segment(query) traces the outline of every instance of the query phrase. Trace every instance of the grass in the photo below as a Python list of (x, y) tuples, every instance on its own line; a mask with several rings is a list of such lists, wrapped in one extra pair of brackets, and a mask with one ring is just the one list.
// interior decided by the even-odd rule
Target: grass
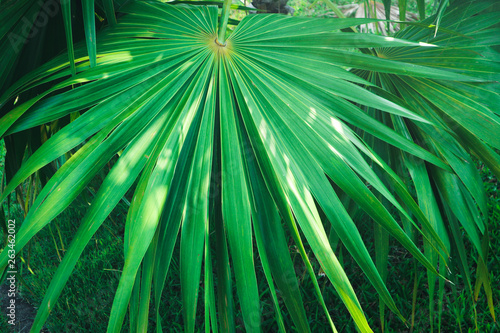
[[(114, 292), (118, 284), (120, 270), (123, 265), (123, 236), (119, 237), (114, 233), (123, 233), (123, 227), (122, 223), (115, 225), (110, 221), (106, 221), (110, 229), (101, 228), (90, 241), (60, 297), (46, 325), (47, 329), (51, 332), (100, 332), (104, 330), (111, 307)], [(34, 274), (28, 274), (26, 281), (30, 286), (33, 292), (28, 298), (34, 304), (40, 304), (46, 289), (60, 262), (60, 256), (69, 245), (69, 241), (76, 231), (75, 223), (83, 217), (78, 209), (71, 208), (51, 223), (53, 227), (44, 229), (33, 243), (29, 254), (31, 258), (30, 267)], [(54, 226), (59, 229), (64, 244), (60, 243), (57, 235), (55, 235)]]

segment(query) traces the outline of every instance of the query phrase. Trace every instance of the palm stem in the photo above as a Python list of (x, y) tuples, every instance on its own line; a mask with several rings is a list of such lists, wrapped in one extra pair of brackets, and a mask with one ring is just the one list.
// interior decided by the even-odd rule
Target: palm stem
[(225, 43), (225, 38), (227, 26), (229, 15), (230, 8), (232, 1), (233, 0), (224, 0), (224, 2), (220, 19), (219, 29), (218, 33), (218, 37), (217, 39), (220, 44), (224, 45)]
[(327, 6), (328, 7), (336, 14), (338, 18), (345, 18), (345, 16), (342, 12), (332, 1), (328, 0), (324, 0), (324, 2)]
[[(323, 1), (326, 5), (328, 7), (336, 14), (338, 18), (346, 18), (344, 14), (342, 12), (332, 1), (328, 0), (323, 0)], [(356, 33), (357, 31), (354, 27), (350, 27), (353, 31), (354, 32)]]

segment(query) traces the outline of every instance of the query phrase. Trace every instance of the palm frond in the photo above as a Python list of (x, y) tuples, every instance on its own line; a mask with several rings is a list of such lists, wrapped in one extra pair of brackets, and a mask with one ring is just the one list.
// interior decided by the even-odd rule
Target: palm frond
[[(7, 137), (67, 116), (76, 111), (83, 113), (53, 135), (23, 163), (0, 196), (2, 202), (24, 179), (65, 153), (73, 154), (43, 187), (16, 236), (16, 250), (20, 250), (44, 227), (66, 209), (109, 160), (119, 153), (118, 159), (100, 187), (46, 293), (32, 329), (39, 332), (57, 300), (86, 244), (127, 191), (135, 185), (134, 196), (127, 216), (124, 241), (125, 262), (109, 319), (108, 332), (119, 332), (128, 309), (133, 324), (141, 332), (147, 324), (149, 295), (153, 292), (159, 333), (162, 329), (159, 304), (177, 241), (180, 249), (180, 268), (185, 331), (194, 332), (201, 278), (205, 284), (205, 326), (227, 328), (233, 326), (230, 261), (234, 270), (237, 293), (247, 331), (261, 331), (259, 292), (255, 270), (254, 237), (278, 313), (278, 287), (296, 328), (309, 330), (285, 236), (289, 232), (302, 257), (333, 331), (334, 327), (304, 246), (306, 241), (361, 332), (372, 332), (350, 281), (333, 250), (326, 230), (333, 229), (389, 309), (402, 318), (391, 296), (354, 222), (340, 199), (346, 195), (364, 210), (383, 231), (397, 240), (430, 272), (430, 279), (443, 278), (451, 249), (439, 203), (454, 212), (445, 216), (458, 219), (479, 250), (486, 231), (484, 197), (467, 153), (472, 151), (498, 170), (498, 157), (487, 144), (498, 148), (498, 117), (489, 98), (496, 95), (497, 55), (487, 47), (494, 33), (490, 27), (498, 21), (493, 16), (481, 27), (461, 16), (463, 24), (454, 27), (456, 11), (442, 17), (442, 25), (458, 31), (461, 35), (438, 34), (415, 25), (400, 32), (397, 38), (339, 32), (347, 27), (376, 22), (371, 19), (315, 19), (269, 15), (246, 16), (222, 45), (217, 39), (218, 6), (169, 5), (156, 1), (136, 1), (120, 6), (121, 18), (95, 35), (87, 6), (87, 39), (74, 45), (74, 66), (67, 54), (60, 55), (8, 86), (0, 99), (0, 106), (11, 109), (0, 121), (0, 134)], [(417, 187), (417, 202), (412, 196), (396, 166), (383, 155), (384, 149), (402, 157)], [(424, 253), (390, 212), (393, 207), (425, 241)], [(51, 87), (19, 105), (11, 103), (16, 97), (46, 86)], [(211, 249), (216, 247), (217, 294), (213, 290)], [(466, 8), (470, 16), (489, 9), (487, 2)], [(0, 268), (5, 269), (8, 260), (7, 251), (0, 252)], [(470, 91), (477, 88), (482, 93), (479, 101), (470, 98)], [(480, 281), (487, 287), (486, 273), (483, 269)], [(384, 143), (382, 150), (370, 140)], [(374, 51), (358, 53), (352, 48)], [(429, 59), (443, 59), (442, 65)], [(221, 306), (221, 298), (229, 301)]]
[[(427, 119), (432, 119), (434, 124), (412, 123), (392, 114), (384, 123), (443, 159), (453, 169), (453, 173), (415, 162), (414, 158), (404, 156), (403, 160), (415, 185), (421, 207), (442, 239), (449, 245), (452, 240), (457, 251), (451, 257), (462, 257), (460, 270), (465, 273), (466, 284), (470, 285), (470, 267), (464, 260), (464, 245), (457, 238), (456, 229), (460, 223), (479, 254), (478, 266), (482, 268), (478, 274), (477, 285), (485, 284), (485, 290), (489, 291), (489, 274), (484, 263), (488, 246), (488, 214), (486, 198), (479, 174), (470, 155), (474, 155), (488, 165), (498, 175), (498, 155), (492, 150), (499, 147), (498, 136), (494, 134), (500, 130), (497, 103), (499, 96), (498, 87), (500, 55), (486, 45), (499, 45), (498, 32), (495, 27), (497, 14), (491, 1), (456, 3), (441, 19), (441, 28), (453, 30), (455, 34), (439, 33), (435, 36), (433, 31), (424, 31), (417, 27), (410, 27), (396, 34), (397, 37), (415, 41), (424, 41), (447, 49), (437, 55), (434, 50), (423, 51), (417, 48), (397, 49), (378, 49), (379, 57), (403, 62), (429, 66), (467, 75), (484, 78), (485, 82), (462, 82), (435, 80), (428, 78), (405, 77), (365, 71), (355, 71), (361, 77), (366, 78), (408, 102), (408, 106)], [(436, 277), (429, 274), (430, 306), (433, 310)], [(438, 258), (433, 255), (433, 248), (425, 249), (429, 259), (437, 266)], [(493, 319), (495, 317), (491, 293), (486, 292)], [(431, 17), (421, 23), (432, 23), (437, 17)], [(483, 18), (480, 23), (474, 19), (478, 14)], [(440, 287), (440, 304), (442, 304), (442, 284)], [(448, 233), (451, 228), (452, 236)], [(386, 146), (383, 150), (391, 148)]]

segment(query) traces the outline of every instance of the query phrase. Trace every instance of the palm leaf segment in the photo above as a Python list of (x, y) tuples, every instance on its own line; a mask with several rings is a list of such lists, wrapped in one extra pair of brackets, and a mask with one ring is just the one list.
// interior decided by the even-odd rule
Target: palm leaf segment
[[(147, 324), (149, 297), (151, 286), (158, 306), (176, 240), (180, 233), (180, 264), (186, 331), (193, 331), (200, 280), (204, 270), (206, 325), (217, 329), (210, 249), (215, 248), (218, 255), (217, 265), (220, 326), (225, 329), (233, 325), (228, 249), (231, 256), (245, 327), (250, 331), (260, 330), (260, 309), (252, 246), (254, 238), (279, 313), (274, 284), (279, 288), (296, 327), (303, 331), (309, 330), (285, 236), (283, 221), (298, 247), (328, 317), (328, 313), (302, 242), (303, 235), (361, 331), (371, 331), (348, 279), (332, 251), (321, 215), (325, 215), (330, 227), (336, 232), (390, 309), (398, 312), (362, 241), (358, 231), (332, 187), (332, 181), (434, 273), (438, 273), (364, 182), (370, 185), (411, 220), (398, 199), (410, 208), (427, 231), (425, 236), (446, 255), (446, 248), (397, 175), (345, 123), (352, 124), (404, 151), (450, 171), (441, 160), (373, 118), (347, 100), (426, 124), (427, 120), (358, 86), (372, 84), (338, 66), (350, 63), (359, 56), (348, 49), (388, 46), (432, 49), (432, 45), (369, 35), (339, 33), (339, 29), (374, 21), (365, 19), (317, 20), (269, 15), (247, 16), (221, 46), (217, 41), (217, 7), (168, 6), (157, 2), (135, 2), (120, 9), (127, 14), (116, 27), (102, 31), (97, 40), (97, 66), (90, 67), (84, 46), (75, 47), (76, 75), (66, 79), (72, 70), (64, 54), (15, 83), (1, 98), (2, 104), (25, 90), (53, 81), (53, 88), (12, 110), (0, 123), (0, 134), (7, 135), (49, 122), (77, 111), (88, 110), (53, 136), (24, 164), (5, 190), (1, 199), (36, 170), (75, 147), (80, 148), (45, 185), (17, 235), (18, 250), (75, 199), (99, 170), (118, 152), (121, 156), (103, 182), (47, 292), (36, 319), (34, 329), (39, 331), (88, 241), (129, 188), (137, 184), (127, 219), (125, 237), (125, 263), (110, 318), (109, 331), (119, 331), (130, 302), (131, 322), (139, 331)], [(442, 70), (387, 61), (385, 69), (419, 77), (463, 81), (481, 80)], [(372, 170), (367, 160), (380, 166), (397, 192), (397, 200)], [(0, 266), (5, 267), (8, 259), (6, 250), (0, 254)]]
[[(407, 77), (391, 74), (358, 69), (353, 72), (412, 104), (408, 106), (427, 119), (432, 119), (434, 125), (408, 122), (398, 116), (384, 117), (386, 124), (443, 159), (452, 168), (453, 173), (419, 163), (411, 157), (405, 156), (403, 162), (414, 183), (420, 205), (442, 240), (453, 245), (454, 251), (451, 256), (458, 259), (454, 262), (461, 272), (472, 299), (477, 299), (480, 288), (484, 286), (491, 315), (495, 318), (492, 292), (488, 270), (485, 263), (488, 253), (488, 216), (487, 201), (479, 174), (469, 153), (482, 160), (496, 175), (500, 177), (500, 159), (494, 149), (500, 149), (498, 112), (499, 94), (498, 86), (500, 55), (489, 46), (500, 44), (497, 27), (499, 13), (495, 3), (490, 1), (461, 1), (454, 4), (442, 17), (440, 27), (454, 34), (442, 33), (434, 34), (414, 26), (397, 33), (396, 37), (417, 41), (424, 41), (447, 48), (437, 48), (423, 52), (418, 48), (381, 48), (376, 51), (380, 58), (446, 69), (469, 75), (483, 78), (486, 82), (466, 82), (433, 80), (429, 78)], [(467, 262), (465, 246), (459, 235), (459, 224), (463, 229), (479, 254), (476, 283), (473, 288), (471, 269)], [(435, 276), (429, 273), (430, 308), (433, 309)], [(436, 266), (439, 260), (434, 251), (426, 249), (426, 256)], [(439, 283), (439, 304), (442, 308), (444, 284)], [(391, 152), (393, 148), (379, 143), (380, 151)], [(435, 18), (431, 17), (421, 23), (432, 24)], [(371, 134), (360, 133), (368, 141)], [(372, 114), (382, 120), (382, 115)], [(424, 240), (424, 248), (430, 245)], [(482, 18), (480, 22), (474, 20), (478, 17)], [(440, 212), (439, 205), (444, 208)]]

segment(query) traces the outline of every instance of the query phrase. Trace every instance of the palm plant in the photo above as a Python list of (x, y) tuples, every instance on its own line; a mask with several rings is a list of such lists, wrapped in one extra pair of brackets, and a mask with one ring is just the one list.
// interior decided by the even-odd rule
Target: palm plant
[[(285, 331), (280, 298), (299, 332), (310, 331), (286, 235), (290, 235), (302, 258), (332, 331), (336, 331), (304, 244), (310, 248), (361, 332), (372, 331), (347, 275), (333, 251), (340, 242), (357, 263), (380, 297), (382, 326), (386, 307), (405, 321), (386, 287), (388, 240), (392, 236), (428, 270), (430, 304), (442, 296), (445, 281), (454, 280), (458, 269), (472, 295), (484, 286), (494, 317), (488, 268), (488, 220), (484, 191), (470, 155), (476, 156), (500, 176), (498, 107), (498, 53), (490, 47), (499, 44), (495, 1), (454, 0), (442, 5), (434, 16), (401, 30), (393, 37), (355, 33), (351, 27), (379, 21), (375, 19), (318, 19), (273, 15), (248, 15), (233, 28), (227, 28), (231, 1), (199, 5), (150, 1), (95, 1), (83, 0), (84, 41), (73, 44), (72, 2), (60, 0), (67, 50), (54, 57), (31, 51), (32, 41), (50, 42), (37, 23), (42, 15), (50, 16), (42, 1), (2, 1), (1, 28), (0, 134), (8, 146), (7, 183), (0, 198), (2, 202), (31, 175), (38, 174), (44, 186), (31, 203), (16, 237), (16, 251), (20, 251), (36, 234), (72, 203), (102, 168), (113, 158), (115, 163), (101, 185), (40, 305), (32, 331), (40, 331), (87, 243), (129, 189), (135, 189), (125, 225), (124, 246), (125, 262), (109, 319), (108, 332), (119, 332), (128, 310), (131, 331), (147, 332), (150, 301), (155, 305), (157, 332), (163, 331), (159, 305), (175, 247), (178, 240), (185, 331), (194, 332), (200, 284), (204, 285), (205, 330), (235, 331), (233, 282), (235, 286), (246, 331), (261, 331), (261, 318), (255, 260), (261, 261), (276, 310), (279, 329)], [(348, 207), (364, 211), (374, 223), (376, 257), (373, 261)], [(479, 254), (475, 287), (462, 237), (469, 237)], [(36, 68), (23, 69), (25, 58), (38, 56)], [(0, 268), (6, 273), (9, 251), (0, 252)], [(26, 16), (41, 32), (25, 34)], [(95, 12), (106, 17), (103, 27), (96, 26)], [(449, 257), (460, 259), (451, 265)]]
[[(406, 12), (406, 17), (402, 16), (398, 6), (389, 6), (390, 10), (387, 14), (383, 2), (370, 1), (368, 2), (355, 3), (347, 5), (339, 6), (337, 7), (345, 17), (368, 18), (372, 17), (382, 19), (386, 17), (392, 21), (397, 21), (400, 19), (403, 21), (415, 21), (419, 17), (415, 14), (410, 12)], [(399, 24), (382, 21), (383, 20), (369, 24), (360, 26), (360, 31), (364, 33), (368, 31), (374, 33), (378, 32), (387, 35), (387, 29), (390, 34), (394, 34), (395, 31), (399, 30)], [(326, 14), (333, 17), (334, 12)]]

